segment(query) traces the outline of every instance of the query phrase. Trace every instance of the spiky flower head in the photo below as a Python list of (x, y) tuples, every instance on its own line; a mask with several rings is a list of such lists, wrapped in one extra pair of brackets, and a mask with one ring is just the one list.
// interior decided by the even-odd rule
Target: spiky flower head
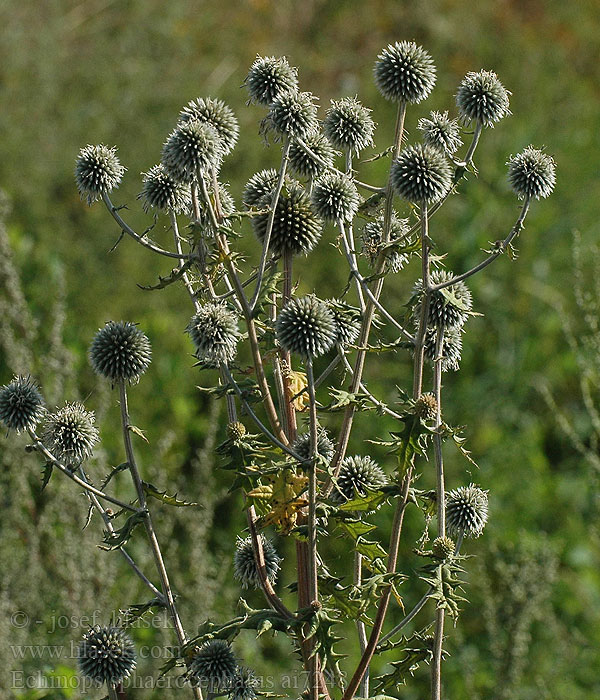
[[(322, 457), (328, 464), (331, 460), (335, 451), (335, 447), (327, 432), (324, 428), (320, 427), (317, 431), (317, 454)], [(304, 433), (299, 434), (293, 444), (293, 451), (304, 460), (309, 460), (311, 457), (311, 436), (309, 431)]]
[(234, 441), (239, 441), (247, 432), (246, 428), (242, 422), (238, 421), (234, 421), (227, 424), (226, 430), (228, 438)]
[(167, 173), (176, 180), (181, 182), (190, 183), (198, 177), (198, 173), (204, 173), (219, 165), (223, 155), (223, 147), (221, 139), (217, 131), (210, 123), (193, 119), (184, 122), (180, 122), (167, 138), (162, 150), (162, 163)]
[(251, 101), (268, 106), (283, 94), (297, 91), (298, 87), (297, 69), (290, 66), (285, 57), (263, 57), (257, 56), (249, 71), (245, 81)]
[(355, 97), (348, 97), (337, 101), (332, 100), (331, 105), (327, 112), (323, 125), (323, 129), (326, 136), (335, 148), (357, 154), (366, 147), (373, 145), (373, 136), (375, 129), (375, 123), (370, 115), (371, 110), (363, 106), (361, 102)]
[(232, 109), (220, 99), (199, 97), (189, 102), (179, 114), (179, 122), (185, 122), (195, 120), (208, 123), (215, 128), (221, 140), (222, 149), (224, 155), (229, 154), (234, 148), (237, 142), (239, 134), (239, 125)]
[(279, 343), (287, 351), (298, 354), (306, 358), (319, 356), (327, 352), (333, 345), (337, 337), (337, 329), (333, 315), (325, 302), (312, 295), (308, 295), (304, 297), (294, 297), (287, 303), (278, 316), (276, 323), (276, 332)]
[(479, 537), (482, 533), (488, 519), (488, 492), (483, 490), (477, 485), (472, 483), (467, 486), (460, 487), (447, 493), (446, 498), (446, 524), (450, 536), (457, 537), (462, 534), (466, 537)]
[(454, 541), (448, 537), (437, 537), (432, 544), (432, 554), (439, 559), (445, 560), (454, 555), (456, 547)]
[(254, 700), (258, 697), (257, 690), (260, 684), (260, 681), (251, 669), (244, 667), (239, 667), (233, 680), (228, 688), (230, 700)]
[(438, 406), (435, 396), (431, 393), (423, 393), (416, 401), (414, 406), (416, 415), (423, 420), (432, 420), (436, 419)]
[[(451, 285), (430, 293), (428, 324), (436, 328), (461, 328), (468, 318), (472, 308), (472, 298), (471, 293), (464, 281), (459, 281)], [(413, 318), (419, 319), (423, 300), (423, 284), (421, 278), (414, 285), (413, 297), (416, 301), (413, 310)], [(454, 276), (451, 272), (444, 269), (439, 269), (431, 273), (431, 285), (437, 285), (451, 280)]]
[(423, 142), (449, 156), (451, 156), (456, 152), (463, 142), (460, 136), (460, 125), (456, 119), (450, 119), (447, 110), (443, 113), (436, 111), (432, 111), (429, 118), (421, 118), (418, 122), (417, 128), (423, 131)]
[(343, 462), (332, 493), (332, 499), (337, 502), (343, 502), (354, 499), (356, 495), (363, 497), (367, 495), (367, 491), (375, 491), (380, 489), (388, 483), (387, 477), (375, 461), (368, 456), (347, 456)]
[(265, 201), (269, 201), (276, 187), (278, 179), (278, 172), (274, 169), (265, 169), (251, 176), (244, 188), (242, 199), (243, 203), (248, 207), (257, 206)]
[[(251, 537), (244, 539), (238, 537), (233, 560), (234, 570), (234, 578), (241, 583), (243, 588), (260, 588), (261, 584), (258, 567), (254, 553)], [(277, 553), (271, 541), (266, 539), (261, 533), (261, 538), (267, 578), (273, 585), (275, 583), (280, 566), (281, 558)]]
[[(370, 221), (365, 225), (361, 237), (361, 252), (367, 259), (371, 267), (375, 267), (382, 247), (384, 221), (382, 216), (374, 221)], [(385, 258), (385, 269), (387, 272), (396, 273), (402, 269), (409, 259), (406, 254), (400, 253), (392, 246), (386, 249)], [(401, 219), (392, 213), (389, 236), (390, 241), (399, 240), (404, 240), (409, 232), (410, 228), (408, 219)]]
[(143, 188), (137, 198), (142, 200), (144, 211), (148, 212), (151, 207), (164, 212), (172, 211), (177, 214), (188, 211), (191, 206), (191, 194), (189, 185), (176, 180), (167, 173), (162, 164), (154, 165), (148, 172), (143, 173)]
[[(455, 328), (449, 328), (444, 331), (441, 350), (441, 369), (443, 372), (450, 371), (457, 371), (460, 365), (462, 349), (462, 334), (460, 330)], [(432, 362), (436, 360), (437, 337), (438, 330), (429, 327), (425, 335), (424, 348), (425, 356)]]
[(136, 665), (136, 653), (134, 643), (122, 628), (114, 627), (103, 627), (96, 625), (85, 633), (78, 647), (77, 657), (80, 670), (83, 675), (97, 684), (105, 684), (109, 687), (113, 687), (120, 683), (130, 676)]
[(339, 173), (329, 172), (323, 174), (315, 181), (311, 197), (314, 210), (323, 220), (335, 222), (351, 220), (357, 212), (359, 204), (359, 196), (354, 182), (346, 175)]
[(91, 344), (89, 351), (90, 362), (95, 372), (115, 383), (121, 381), (136, 382), (149, 366), (151, 361), (151, 347), (149, 339), (134, 323), (108, 321), (104, 327), (98, 330)]
[(304, 141), (306, 145), (320, 160), (316, 160), (313, 156), (308, 154), (297, 142), (292, 142), (289, 151), (289, 165), (291, 170), (301, 177), (313, 178), (319, 175), (325, 168), (323, 162), (329, 166), (333, 165), (335, 152), (327, 139), (320, 132), (313, 132), (305, 137)]
[(453, 174), (450, 164), (442, 153), (428, 145), (418, 144), (406, 147), (391, 165), (391, 182), (397, 194), (410, 202), (431, 204), (443, 198), (451, 187)]
[(86, 200), (89, 206), (119, 185), (125, 171), (116, 154), (117, 148), (101, 145), (88, 145), (81, 149), (77, 158), (75, 169), (75, 179), (81, 198)]
[(189, 667), (190, 674), (195, 681), (203, 681), (208, 683), (211, 689), (226, 688), (235, 677), (238, 666), (235, 656), (228, 642), (220, 639), (212, 639), (201, 646), (191, 660)]
[[(293, 254), (308, 253), (313, 249), (319, 240), (322, 232), (322, 222), (313, 211), (309, 198), (299, 183), (293, 181), (283, 188), (277, 201), (269, 245), (271, 252), (281, 256), (286, 250)], [(252, 218), (252, 227), (259, 241), (263, 243), (267, 233), (269, 220), (269, 213), (264, 213)], [(271, 196), (267, 195), (258, 203), (259, 207), (269, 208), (271, 204)]]
[(0, 387), (0, 423), (10, 430), (14, 430), (18, 433), (34, 429), (45, 413), (43, 398), (37, 385), (30, 376), (18, 375), (8, 384)]
[(271, 103), (269, 113), (267, 118), (270, 125), (277, 133), (295, 138), (303, 138), (318, 128), (317, 115), (317, 108), (314, 102), (315, 98), (311, 92), (288, 92), (280, 95)]
[(95, 425), (94, 413), (87, 411), (81, 403), (67, 403), (55, 412), (46, 414), (42, 437), (42, 442), (55, 458), (67, 466), (76, 467), (91, 456), (94, 446), (99, 440), (99, 433)]
[(487, 127), (492, 127), (505, 116), (510, 115), (509, 102), (509, 93), (493, 71), (482, 71), (476, 72), (469, 72), (463, 79), (458, 88), (456, 95), (456, 102), (460, 116), (465, 123), (476, 121)]
[(431, 56), (425, 49), (410, 41), (401, 41), (387, 46), (378, 57), (374, 69), (375, 82), (380, 92), (386, 99), (397, 102), (419, 103), (430, 95), (436, 81), (436, 69)]
[(201, 361), (213, 365), (231, 361), (235, 356), (240, 334), (238, 327), (238, 319), (235, 313), (223, 303), (215, 302), (208, 302), (202, 305), (190, 321), (186, 329), (190, 336), (196, 348), (195, 356)]
[(326, 302), (334, 317), (337, 328), (337, 338), (336, 343), (346, 346), (353, 344), (357, 339), (359, 335), (362, 321), (362, 315), (360, 309), (337, 299), (331, 299)]
[(521, 198), (547, 198), (552, 192), (556, 183), (555, 163), (552, 157), (541, 150), (537, 149), (530, 145), (520, 153), (510, 158), (508, 162), (508, 180), (514, 192)]

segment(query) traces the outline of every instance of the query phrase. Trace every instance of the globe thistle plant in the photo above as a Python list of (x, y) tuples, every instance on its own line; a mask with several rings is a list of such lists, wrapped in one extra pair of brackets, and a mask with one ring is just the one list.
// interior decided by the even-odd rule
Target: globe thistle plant
[(397, 102), (418, 103), (427, 98), (431, 92), (436, 82), (436, 69), (431, 56), (427, 51), (413, 42), (403, 41), (388, 45), (378, 57), (374, 70), (375, 82), (380, 92), (386, 99)]
[(130, 676), (136, 665), (136, 653), (134, 644), (124, 630), (118, 627), (108, 627), (94, 626), (84, 634), (77, 651), (78, 662), (81, 673), (96, 684), (104, 684), (112, 688), (121, 683)]
[[(441, 346), (441, 368), (443, 372), (452, 371), (458, 371), (460, 365), (462, 350), (462, 331), (452, 327), (445, 330)], [(438, 331), (430, 327), (425, 334), (424, 345), (424, 355), (433, 363), (436, 359), (437, 335)]]
[(469, 72), (460, 84), (456, 94), (456, 102), (460, 116), (465, 123), (475, 121), (486, 127), (492, 127), (505, 116), (510, 115), (509, 104), (509, 93), (500, 81), (494, 72), (482, 70), (478, 72)]
[[(244, 589), (249, 588), (260, 588), (261, 582), (258, 567), (254, 553), (251, 537), (244, 539), (238, 537), (233, 560), (234, 572), (234, 578), (239, 581)], [(277, 553), (271, 541), (267, 540), (262, 534), (260, 537), (262, 544), (267, 579), (274, 585), (280, 568), (281, 557)]]
[(125, 171), (116, 154), (116, 147), (109, 147), (101, 145), (88, 145), (81, 149), (77, 158), (75, 169), (75, 179), (81, 198), (86, 200), (89, 205), (98, 200), (104, 195), (109, 193), (119, 185)]
[(315, 182), (311, 196), (311, 200), (315, 213), (326, 221), (336, 222), (351, 220), (357, 212), (359, 204), (359, 196), (355, 185), (350, 177), (340, 173), (324, 173)]
[[(459, 281), (449, 286), (431, 292), (429, 303), (429, 316), (428, 323), (435, 328), (459, 328), (463, 326), (472, 310), (472, 298), (471, 293), (464, 281)], [(415, 284), (413, 295), (416, 302), (413, 308), (413, 317), (417, 322), (420, 317), (423, 298), (423, 283), (420, 278)], [(431, 277), (431, 285), (438, 285), (453, 279), (453, 273), (441, 268), (432, 272)]]
[(17, 375), (9, 384), (0, 387), (0, 423), (10, 430), (14, 430), (18, 433), (26, 431), (33, 431), (44, 415), (44, 401), (38, 387), (30, 376)]
[(256, 207), (270, 202), (278, 181), (278, 172), (274, 169), (267, 169), (256, 173), (249, 179), (245, 186), (243, 193), (242, 200), (245, 205), (249, 207)]
[[(327, 432), (324, 428), (320, 427), (317, 431), (317, 440), (316, 442), (317, 454), (329, 464), (335, 452), (335, 447)], [(293, 449), (296, 454), (307, 462), (311, 457), (311, 436), (309, 431), (298, 435), (293, 445)]]
[(291, 143), (289, 151), (289, 166), (292, 171), (301, 177), (310, 178), (314, 178), (324, 171), (324, 167), (323, 162), (329, 166), (333, 165), (335, 152), (327, 139), (320, 132), (313, 132), (304, 139), (305, 144), (319, 159), (318, 161), (296, 142)]
[(189, 667), (190, 675), (194, 681), (208, 683), (210, 689), (226, 689), (236, 676), (238, 664), (230, 645), (225, 640), (214, 639), (204, 643), (192, 658)]
[(230, 700), (255, 700), (258, 696), (257, 689), (260, 685), (260, 681), (251, 669), (244, 667), (239, 667), (228, 689)]
[(216, 302), (209, 302), (200, 307), (187, 326), (187, 330), (196, 348), (195, 355), (202, 362), (212, 365), (230, 362), (235, 356), (240, 335), (238, 328), (238, 316), (224, 304)]
[(552, 192), (556, 183), (555, 166), (553, 158), (541, 150), (537, 149), (530, 145), (520, 153), (510, 158), (508, 162), (508, 180), (514, 192), (521, 198), (547, 198)]
[(393, 163), (390, 173), (392, 185), (397, 194), (410, 202), (418, 204), (425, 203), (429, 205), (443, 198), (451, 188), (452, 184), (453, 171), (447, 159), (436, 149), (428, 145), (417, 144), (404, 149)]
[(366, 496), (368, 491), (378, 491), (388, 483), (387, 477), (375, 461), (369, 457), (363, 456), (351, 456), (344, 459), (332, 493), (332, 499), (337, 502), (345, 502), (358, 496), (362, 497)]
[(99, 432), (95, 425), (94, 413), (86, 410), (82, 403), (66, 403), (62, 408), (52, 413), (46, 414), (42, 435), (42, 441), (45, 446), (57, 460), (72, 468), (78, 467), (85, 460), (91, 456), (95, 445), (99, 440)]
[(318, 129), (317, 114), (317, 108), (314, 102), (315, 98), (310, 92), (288, 92), (280, 95), (271, 103), (268, 118), (268, 123), (278, 134), (295, 138), (304, 138)]
[(228, 423), (226, 431), (227, 431), (227, 437), (231, 440), (235, 442), (240, 440), (247, 434), (247, 430), (243, 423), (239, 421), (235, 421)]
[(419, 119), (417, 127), (423, 132), (423, 139), (424, 143), (440, 151), (448, 156), (452, 156), (463, 143), (460, 134), (460, 127), (457, 119), (450, 119), (447, 110), (443, 113), (436, 111), (432, 111), (429, 118), (423, 118)]
[(309, 295), (301, 298), (292, 298), (281, 311), (276, 322), (276, 333), (279, 343), (285, 350), (302, 356), (306, 358), (317, 357), (327, 352), (336, 341), (338, 333), (334, 317), (327, 304), (313, 295)]
[(435, 557), (442, 560), (446, 560), (454, 555), (456, 548), (454, 541), (451, 538), (443, 536), (445, 537), (437, 537), (432, 544), (432, 552)]
[(179, 118), (179, 122), (186, 122), (192, 120), (209, 123), (216, 130), (221, 140), (222, 151), (224, 155), (229, 154), (234, 148), (237, 142), (239, 134), (239, 125), (232, 109), (221, 100), (208, 97), (208, 98), (199, 97), (189, 102), (180, 113)]
[(446, 498), (446, 523), (449, 534), (454, 537), (461, 535), (465, 537), (477, 538), (481, 535), (488, 519), (488, 492), (472, 483), (467, 486), (460, 487), (447, 493)]
[[(364, 227), (361, 237), (361, 252), (367, 259), (372, 269), (376, 266), (382, 247), (384, 222), (383, 217), (379, 217), (375, 220), (367, 222)], [(385, 251), (385, 272), (396, 273), (403, 269), (409, 259), (408, 255), (399, 252), (392, 245)], [(392, 213), (389, 233), (390, 241), (399, 240), (406, 242), (406, 238), (410, 229), (408, 219), (401, 219)]]
[(188, 121), (180, 122), (167, 138), (162, 151), (162, 163), (165, 170), (174, 180), (191, 184), (199, 175), (219, 166), (223, 155), (223, 148), (222, 141), (217, 131), (211, 124), (194, 119), (189, 119)]
[(375, 124), (370, 115), (371, 110), (363, 106), (357, 98), (348, 97), (337, 101), (332, 101), (331, 106), (328, 110), (323, 123), (323, 129), (325, 135), (334, 148), (342, 150), (343, 152), (358, 153), (368, 147), (373, 145), (373, 136), (375, 129)]
[(437, 415), (438, 405), (437, 401), (433, 393), (423, 393), (417, 400), (414, 405), (415, 409), (415, 415), (426, 421), (430, 421), (435, 419)]
[(283, 94), (297, 91), (298, 87), (297, 69), (291, 67), (285, 57), (263, 57), (257, 56), (246, 78), (245, 82), (251, 101), (268, 106)]
[(168, 174), (162, 164), (154, 165), (148, 172), (143, 173), (143, 190), (137, 197), (142, 200), (144, 210), (148, 212), (151, 207), (163, 212), (172, 212), (179, 214), (189, 211), (191, 206), (191, 194), (189, 185), (176, 180)]
[(151, 360), (151, 347), (149, 339), (133, 322), (116, 322), (110, 321), (96, 333), (89, 350), (89, 358), (94, 371), (114, 383), (122, 381), (137, 382), (139, 378), (149, 367)]
[(356, 342), (359, 336), (362, 322), (362, 315), (359, 309), (339, 300), (333, 299), (326, 302), (333, 315), (337, 329), (337, 338), (336, 342), (343, 346), (349, 346)]

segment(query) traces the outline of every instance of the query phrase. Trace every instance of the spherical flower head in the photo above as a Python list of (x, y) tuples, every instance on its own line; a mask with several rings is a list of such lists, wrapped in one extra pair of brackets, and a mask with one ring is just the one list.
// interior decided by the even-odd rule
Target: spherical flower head
[(334, 147), (343, 151), (357, 154), (364, 149), (373, 145), (373, 136), (375, 129), (375, 123), (370, 115), (371, 110), (363, 106), (357, 98), (348, 97), (337, 101), (332, 101), (331, 106), (328, 110), (323, 125), (324, 133)]
[(268, 106), (283, 94), (298, 91), (298, 81), (296, 68), (290, 66), (285, 57), (263, 57), (257, 56), (249, 71), (245, 81), (251, 101)]
[(233, 441), (236, 442), (240, 440), (245, 436), (247, 432), (246, 428), (242, 422), (236, 421), (228, 423), (226, 430), (228, 438)]
[(278, 182), (278, 172), (274, 169), (266, 169), (252, 175), (246, 184), (243, 193), (242, 200), (245, 205), (249, 207), (254, 207), (258, 206), (265, 201), (269, 202)]
[(476, 538), (481, 535), (488, 519), (488, 492), (472, 483), (465, 487), (460, 487), (447, 493), (446, 498), (446, 523), (449, 534), (454, 537), (461, 536)]
[(426, 421), (430, 421), (435, 419), (437, 415), (438, 405), (434, 394), (430, 393), (424, 393), (415, 401), (415, 415)]
[(318, 357), (330, 350), (337, 338), (337, 329), (334, 317), (325, 302), (312, 295), (298, 298), (292, 298), (281, 311), (276, 322), (276, 335), (281, 346), (287, 351), (298, 354), (306, 358)]
[(362, 315), (360, 309), (337, 299), (331, 299), (326, 302), (334, 317), (338, 332), (336, 342), (344, 346), (349, 346), (356, 342), (359, 336), (362, 322)]
[(306, 145), (320, 160), (316, 160), (313, 156), (308, 154), (297, 142), (292, 142), (290, 146), (289, 155), (289, 166), (292, 171), (301, 177), (314, 178), (324, 171), (323, 161), (329, 166), (333, 165), (335, 152), (329, 142), (323, 135), (318, 132), (313, 132), (305, 137), (304, 141)]
[[(430, 326), (445, 329), (462, 327), (468, 318), (472, 308), (472, 298), (471, 293), (464, 281), (459, 281), (449, 286), (431, 292), (429, 306), (428, 322)], [(417, 321), (420, 317), (423, 298), (423, 284), (420, 278), (414, 286), (413, 296), (416, 300), (413, 310), (413, 318)], [(431, 284), (436, 285), (452, 280), (453, 274), (449, 271), (442, 269), (431, 272)]]
[(57, 460), (73, 468), (78, 467), (83, 461), (91, 456), (94, 446), (99, 440), (99, 433), (95, 425), (94, 413), (86, 411), (84, 406), (80, 403), (66, 403), (63, 407), (55, 412), (46, 415), (42, 436), (42, 441), (45, 446)]
[(315, 181), (311, 197), (314, 210), (321, 218), (327, 221), (337, 222), (342, 221), (350, 221), (355, 215), (358, 210), (359, 202), (358, 190), (349, 176), (339, 173), (328, 172), (322, 175)]
[(207, 682), (212, 689), (225, 688), (234, 679), (238, 666), (235, 656), (230, 646), (225, 640), (213, 639), (202, 645), (191, 660), (189, 668), (193, 680)]
[[(366, 224), (361, 235), (361, 252), (367, 259), (371, 267), (375, 267), (379, 257), (382, 247), (384, 223), (383, 217), (380, 217), (374, 221), (371, 221)], [(409, 259), (406, 254), (400, 253), (392, 246), (386, 249), (385, 258), (385, 272), (397, 273), (402, 270), (407, 263)], [(390, 224), (389, 241), (400, 240), (404, 240), (408, 234), (410, 227), (408, 219), (400, 219), (393, 213)]]
[(432, 111), (429, 118), (421, 118), (418, 122), (417, 128), (423, 131), (423, 142), (449, 156), (453, 155), (463, 143), (460, 137), (460, 125), (456, 119), (450, 119), (447, 111), (443, 113), (436, 111)]
[(230, 700), (254, 700), (258, 697), (257, 690), (260, 684), (259, 680), (251, 669), (244, 667), (239, 667), (235, 676), (228, 689)]
[(96, 333), (89, 350), (89, 359), (94, 371), (114, 383), (121, 381), (136, 382), (149, 366), (151, 361), (151, 347), (149, 339), (134, 323), (122, 321), (118, 322), (110, 321)]
[(75, 178), (78, 190), (82, 199), (86, 199), (88, 206), (100, 199), (119, 185), (125, 171), (116, 154), (116, 147), (110, 148), (104, 145), (88, 145), (80, 150), (75, 167)]
[(191, 194), (189, 185), (176, 180), (168, 174), (162, 164), (154, 165), (148, 172), (143, 173), (143, 188), (137, 199), (142, 199), (144, 211), (148, 212), (150, 207), (165, 212), (173, 211), (176, 215), (190, 210), (191, 204)]
[(369, 457), (363, 456), (349, 456), (344, 459), (332, 493), (332, 500), (342, 503), (353, 499), (357, 496), (365, 497), (368, 491), (378, 491), (388, 483), (387, 477), (375, 461)]
[(486, 127), (493, 127), (495, 123), (511, 113), (509, 107), (509, 93), (500, 81), (494, 72), (483, 70), (479, 72), (468, 72), (459, 86), (456, 96), (456, 102), (460, 116), (465, 123), (476, 121)]
[[(234, 578), (239, 581), (244, 589), (252, 587), (258, 589), (261, 585), (258, 567), (254, 554), (251, 536), (245, 539), (239, 538), (238, 537), (233, 561), (234, 569)], [(267, 540), (262, 534), (261, 538), (267, 578), (273, 585), (275, 583), (280, 566), (281, 558), (277, 553), (271, 541)]]
[(431, 56), (427, 51), (413, 42), (403, 41), (388, 45), (378, 57), (374, 69), (375, 82), (380, 92), (386, 99), (397, 102), (418, 103), (427, 98), (431, 92), (436, 82), (436, 69)]
[(392, 164), (391, 169), (391, 181), (394, 189), (397, 194), (410, 202), (420, 204), (424, 202), (429, 205), (443, 198), (451, 188), (453, 175), (451, 167), (447, 159), (437, 150), (428, 145), (417, 144), (404, 149)]
[[(457, 371), (460, 365), (462, 349), (462, 334), (460, 330), (455, 328), (448, 328), (444, 333), (441, 349), (441, 369), (443, 372), (452, 371)], [(438, 331), (434, 328), (428, 328), (425, 335), (424, 348), (425, 355), (432, 363), (436, 360), (437, 337)]]
[(95, 626), (85, 633), (79, 645), (77, 654), (79, 667), (83, 675), (97, 684), (105, 684), (109, 687), (113, 687), (122, 682), (130, 676), (136, 665), (136, 655), (134, 643), (122, 628)]
[(537, 149), (530, 145), (520, 153), (510, 158), (508, 162), (508, 180), (514, 192), (521, 198), (547, 198), (552, 192), (556, 183), (555, 163), (552, 157), (541, 150)]
[(277, 133), (294, 138), (303, 138), (318, 129), (317, 114), (317, 108), (314, 102), (315, 98), (310, 92), (288, 92), (282, 94), (272, 102), (268, 116), (268, 123)]
[(179, 122), (185, 122), (195, 120), (208, 123), (215, 128), (221, 140), (223, 154), (227, 155), (233, 150), (237, 142), (239, 134), (239, 125), (232, 109), (221, 100), (208, 97), (209, 98), (205, 98), (200, 97), (189, 102), (187, 106), (183, 108), (179, 115)]
[[(277, 202), (269, 244), (269, 249), (273, 254), (280, 255), (287, 251), (295, 255), (300, 254), (306, 254), (314, 248), (320, 239), (322, 231), (322, 222), (312, 209), (310, 200), (298, 182), (290, 182), (281, 192)], [(252, 218), (252, 226), (255, 234), (260, 242), (264, 243), (268, 228), (269, 218), (269, 213), (264, 213)], [(271, 207), (272, 194), (268, 194), (257, 204), (261, 208), (267, 209)]]
[(446, 560), (454, 555), (456, 547), (454, 541), (448, 537), (437, 537), (432, 544), (432, 552), (435, 557), (442, 560)]
[(207, 122), (201, 122), (195, 118), (179, 123), (169, 136), (162, 149), (162, 163), (166, 171), (171, 177), (180, 182), (191, 183), (197, 178), (199, 173), (204, 173), (219, 165), (223, 155), (223, 149), (222, 142), (216, 129)]
[(235, 357), (238, 342), (240, 337), (237, 315), (224, 304), (217, 302), (209, 302), (200, 307), (187, 326), (187, 330), (196, 348), (195, 356), (201, 361), (211, 366), (229, 362)]
[(0, 387), (0, 421), (8, 430), (14, 430), (18, 433), (33, 430), (45, 413), (43, 398), (36, 384), (30, 376), (17, 375), (9, 384)]
[[(320, 427), (317, 431), (317, 454), (329, 464), (334, 454), (335, 447), (327, 432), (324, 428)], [(292, 447), (295, 453), (304, 460), (308, 461), (311, 457), (311, 436), (309, 431), (304, 433), (299, 434), (294, 442)]]

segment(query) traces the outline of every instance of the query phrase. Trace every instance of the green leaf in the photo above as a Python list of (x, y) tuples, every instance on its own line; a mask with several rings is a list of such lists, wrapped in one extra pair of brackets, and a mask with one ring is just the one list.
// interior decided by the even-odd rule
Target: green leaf
[(336, 389), (331, 386), (329, 389), (332, 400), (328, 405), (323, 407), (322, 410), (333, 412), (337, 412), (343, 410), (349, 406), (355, 406), (358, 411), (372, 410), (376, 407), (366, 394), (358, 392), (354, 393)]
[(109, 474), (104, 479), (101, 484), (100, 490), (104, 491), (106, 487), (116, 474), (129, 468), (129, 462), (124, 462), (113, 468)]
[(423, 662), (429, 663), (433, 657), (433, 637), (423, 631), (415, 632), (410, 638), (402, 637), (394, 646), (402, 648), (400, 660), (390, 663), (394, 670), (389, 673), (374, 679), (374, 687), (379, 690), (390, 691), (399, 691), (401, 686), (405, 684), (409, 675), (414, 675), (414, 673)]
[(49, 482), (53, 472), (53, 465), (50, 461), (43, 466), (42, 471), (42, 480), (41, 491), (44, 491)]
[(156, 597), (143, 604), (131, 604), (128, 608), (119, 610), (123, 617), (125, 626), (130, 626), (136, 621), (143, 618), (145, 614), (155, 609), (161, 609), (166, 606)]
[(338, 527), (355, 541), (362, 535), (367, 534), (376, 528), (376, 526), (360, 520), (349, 519), (345, 520), (339, 520), (337, 523)]
[(154, 285), (147, 285), (136, 284), (140, 289), (150, 291), (163, 289), (181, 279), (197, 260), (191, 258), (186, 260), (182, 267), (173, 268), (171, 272), (168, 276), (164, 277), (159, 276), (159, 282)]
[(358, 495), (354, 498), (342, 504), (337, 509), (342, 512), (356, 512), (375, 511), (383, 504), (388, 497), (388, 494), (380, 490), (374, 491), (367, 490), (366, 495), (362, 496)]
[(122, 547), (128, 542), (132, 535), (135, 528), (144, 521), (146, 514), (143, 510), (134, 513), (127, 519), (122, 527), (111, 532), (105, 529), (103, 543), (97, 546), (101, 549), (108, 551), (118, 549)]
[(199, 504), (195, 502), (188, 502), (177, 498), (177, 493), (170, 495), (165, 492), (167, 491), (160, 491), (157, 487), (150, 483), (145, 481), (142, 481), (143, 488), (146, 495), (169, 505), (180, 507), (198, 506)]

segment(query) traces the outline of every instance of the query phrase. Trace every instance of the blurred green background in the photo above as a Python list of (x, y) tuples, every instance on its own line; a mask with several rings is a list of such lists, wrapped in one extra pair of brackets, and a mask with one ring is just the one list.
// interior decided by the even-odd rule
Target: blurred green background
[[(493, 69), (512, 93), (512, 116), (484, 134), (477, 155), (479, 178), (470, 178), (432, 223), (432, 234), (452, 270), (464, 270), (479, 260), (488, 242), (505, 236), (519, 209), (505, 181), (505, 160), (526, 145), (546, 146), (557, 162), (558, 186), (549, 200), (534, 204), (518, 242), (519, 260), (501, 259), (470, 284), (481, 318), (470, 320), (461, 373), (445, 376), (446, 420), (463, 426), (479, 471), (447, 447), (449, 487), (475, 481), (490, 491), (490, 522), (482, 538), (469, 545), (467, 604), (456, 629), (449, 628), (445, 686), (446, 698), (584, 699), (600, 695), (600, 573), (597, 439), (599, 278), (597, 239), (599, 235), (600, 46), (596, 1), (504, 0), (474, 4), (463, 0), (380, 0), (204, 2), (26, 0), (0, 3), (3, 39), (0, 45), (0, 185), (5, 226), (0, 237), (0, 382), (5, 383), (14, 371), (32, 371), (41, 378), (51, 405), (78, 398), (98, 413), (103, 444), (89, 470), (97, 478), (121, 461), (115, 396), (91, 375), (85, 351), (96, 329), (109, 318), (139, 321), (155, 347), (152, 369), (131, 392), (131, 411), (152, 442), (139, 448), (148, 479), (203, 504), (201, 510), (174, 513), (158, 506), (159, 533), (189, 631), (208, 617), (221, 622), (230, 617), (239, 593), (231, 577), (233, 539), (244, 527), (240, 498), (226, 494), (231, 475), (221, 472), (210, 451), (223, 437), (224, 416), (194, 389), (200, 381), (184, 331), (191, 308), (181, 288), (146, 293), (135, 285), (152, 283), (170, 268), (126, 239), (110, 253), (119, 233), (100, 204), (88, 209), (79, 199), (73, 180), (74, 159), (81, 145), (99, 142), (117, 146), (128, 173), (114, 201), (129, 204), (128, 218), (140, 230), (149, 224), (136, 199), (143, 173), (159, 160), (161, 146), (183, 104), (196, 96), (219, 96), (235, 109), (241, 124), (240, 144), (225, 164), (223, 175), (236, 199), (253, 171), (278, 165), (278, 146), (265, 147), (257, 131), (263, 110), (245, 106), (246, 94), (240, 86), (255, 55), (285, 55), (299, 68), (301, 87), (319, 94), (322, 114), (330, 99), (355, 94), (374, 111), (378, 151), (390, 145), (395, 109), (378, 95), (372, 80), (373, 59), (388, 42), (412, 38), (428, 49), (438, 65), (439, 81), (431, 98), (407, 113), (409, 139), (416, 138), (416, 120), (432, 109), (453, 110), (454, 90), (467, 70)], [(94, 549), (101, 532), (96, 518), (84, 532), (86, 501), (58, 477), (40, 494), (39, 461), (22, 451), (25, 440), (0, 438), (0, 609), (4, 619), (0, 657), (1, 698), (76, 698), (71, 642), (83, 633), (76, 619), (98, 610), (96, 622), (106, 622), (113, 611), (147, 599), (115, 554)], [(302, 289), (329, 296), (344, 287), (345, 271), (329, 230), (320, 248), (298, 267)], [(236, 648), (261, 675), (289, 670), (289, 648), (282, 639), (241, 637)], [(407, 387), (409, 356), (376, 356), (367, 372), (370, 389), (392, 402), (394, 382)], [(350, 448), (385, 458), (364, 441), (395, 427), (369, 414), (360, 415)], [(402, 571), (411, 572), (418, 563), (410, 548), (423, 528), (417, 511), (409, 515), (401, 558)], [(387, 303), (394, 309), (405, 303), (417, 270), (412, 266), (387, 286)], [(133, 630), (138, 645), (170, 644), (170, 631), (159, 625)], [(427, 697), (428, 669), (419, 669), (400, 696), (410, 700)], [(184, 691), (138, 689), (132, 698), (180, 698)], [(421, 597), (422, 587), (414, 574), (403, 590), (408, 608)], [(383, 183), (385, 161), (364, 167), (364, 178)], [(152, 571), (141, 535), (131, 546), (146, 569)], [(141, 660), (140, 678), (156, 671), (158, 661)], [(256, 248), (249, 232), (241, 244), (255, 258)], [(342, 549), (333, 542), (334, 567), (343, 562)], [(378, 517), (382, 537), (387, 538), (388, 515)], [(168, 242), (160, 220), (154, 236)], [(384, 669), (389, 656), (374, 660), (375, 669)], [(418, 486), (430, 487), (433, 477), (425, 473)], [(294, 571), (286, 567), (283, 584), (294, 580)], [(122, 474), (116, 488), (127, 493)]]

